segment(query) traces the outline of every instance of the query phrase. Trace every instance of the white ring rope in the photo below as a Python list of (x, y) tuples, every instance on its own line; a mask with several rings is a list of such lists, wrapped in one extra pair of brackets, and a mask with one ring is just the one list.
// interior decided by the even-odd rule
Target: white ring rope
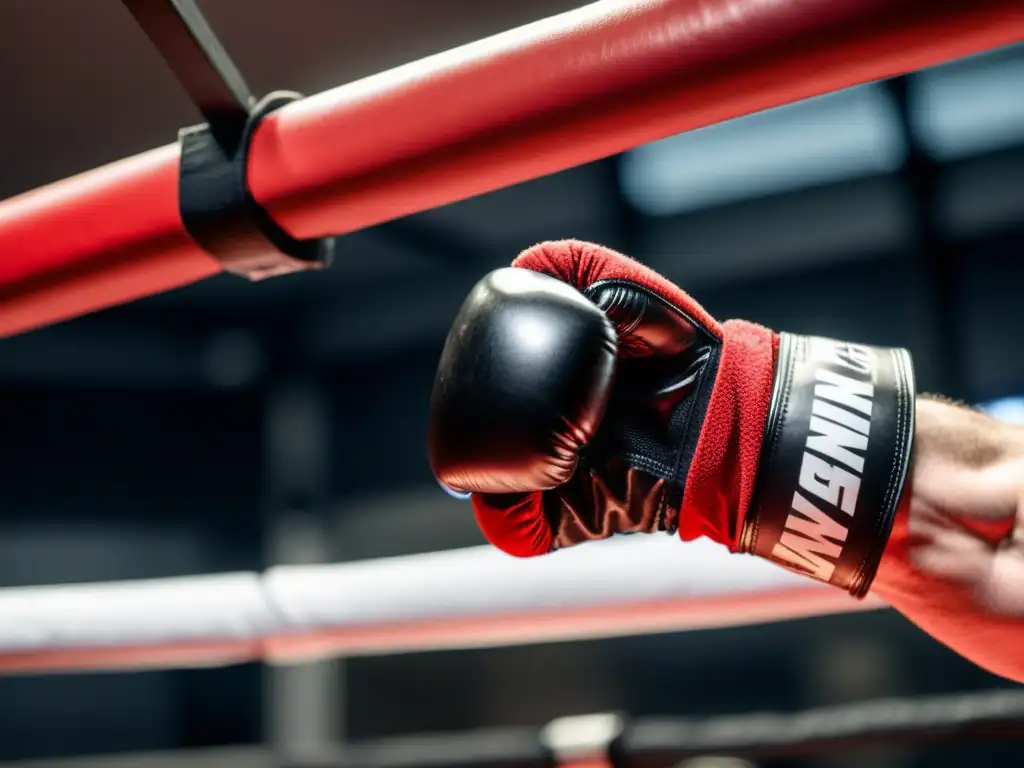
[(602, 542), (538, 559), (517, 560), (485, 547), (329, 565), (275, 567), (264, 573), (236, 573), (184, 578), (0, 589), (0, 671), (35, 671), (108, 668), (165, 668), (259, 659), (282, 663), (336, 656), (533, 643), (741, 625), (876, 608), (878, 601), (855, 601), (841, 591), (821, 586), (752, 557), (736, 556), (709, 541), (684, 545), (674, 539), (643, 537)]

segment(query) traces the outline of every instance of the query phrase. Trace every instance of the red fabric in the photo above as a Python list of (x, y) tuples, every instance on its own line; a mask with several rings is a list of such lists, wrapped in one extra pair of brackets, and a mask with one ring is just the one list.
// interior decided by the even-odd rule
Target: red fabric
[(478, 525), (488, 541), (509, 555), (520, 557), (528, 557), (545, 554), (551, 551), (553, 535), (543, 513), (541, 493), (531, 493), (500, 495), (490, 494), (485, 496), (478, 494), (472, 495), (472, 504)]
[(550, 275), (571, 285), (581, 291), (601, 280), (618, 279), (631, 281), (644, 286), (664, 297), (672, 304), (681, 308), (716, 338), (723, 339), (722, 326), (696, 302), (677, 286), (639, 262), (603, 246), (574, 240), (541, 243), (521, 253), (512, 263), (513, 267), (528, 269)]
[[(912, 489), (908, 487), (871, 590), (924, 631), (967, 659), (994, 673), (1019, 682), (1024, 681), (1024, 624), (1019, 616), (1000, 616), (981, 607), (971, 589), (927, 574), (914, 564), (911, 554), (912, 535), (909, 530), (910, 502), (913, 496)], [(965, 526), (993, 545), (1009, 534), (1013, 521), (1009, 519), (1004, 521), (989, 521), (987, 526)]]
[(771, 393), (778, 336), (766, 328), (744, 321), (730, 320), (723, 325), (725, 337), (718, 374), (686, 483), (680, 516), (679, 534), (686, 541), (706, 536), (736, 551), (740, 531), (752, 498)]
[[(582, 291), (598, 281), (610, 279), (628, 280), (651, 289), (682, 310), (723, 343), (718, 374), (686, 484), (678, 529), (684, 541), (706, 536), (735, 550), (742, 522), (751, 501), (772, 384), (775, 335), (765, 328), (741, 321), (731, 321), (722, 326), (680, 288), (638, 262), (602, 246), (576, 241), (546, 242), (524, 251), (512, 265), (550, 275)], [(509, 554), (522, 557), (543, 554), (551, 549), (552, 534), (543, 514), (541, 493), (474, 498), (475, 517), (488, 540)]]

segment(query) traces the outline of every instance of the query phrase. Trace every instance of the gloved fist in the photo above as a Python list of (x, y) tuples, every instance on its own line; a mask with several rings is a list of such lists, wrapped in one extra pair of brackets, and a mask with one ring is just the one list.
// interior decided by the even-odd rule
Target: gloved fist
[(445, 487), (472, 493), (474, 512), (487, 539), (511, 555), (531, 556), (619, 533), (679, 532), (686, 541), (705, 535), (738, 551), (751, 552), (860, 596), (867, 592), (885, 546), (907, 474), (913, 434), (914, 384), (910, 356), (904, 351), (777, 333), (745, 321), (717, 322), (679, 288), (637, 262), (601, 246), (569, 241), (541, 244), (521, 254), (510, 267), (489, 274), (473, 290), (456, 318), (440, 362), (431, 403), (429, 449), (433, 472)]

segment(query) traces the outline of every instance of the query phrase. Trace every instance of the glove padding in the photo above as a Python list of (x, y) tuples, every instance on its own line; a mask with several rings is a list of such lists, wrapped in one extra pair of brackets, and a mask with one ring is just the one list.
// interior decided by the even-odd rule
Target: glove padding
[(569, 241), (538, 245), (480, 283), (467, 300), (451, 332), (439, 368), (431, 407), (430, 452), (435, 474), (444, 485), (472, 493), (476, 518), (487, 539), (508, 553), (528, 557), (616, 533), (676, 531), (687, 541), (705, 535), (738, 551), (750, 551), (859, 595), (865, 595), (885, 544), (906, 475), (913, 429), (913, 380), (907, 353), (776, 333), (746, 321), (717, 322), (679, 288), (633, 260), (597, 245)]

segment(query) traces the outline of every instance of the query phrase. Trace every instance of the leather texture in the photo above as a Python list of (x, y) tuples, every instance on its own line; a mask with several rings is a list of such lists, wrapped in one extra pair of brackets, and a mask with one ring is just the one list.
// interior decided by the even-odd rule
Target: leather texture
[(741, 548), (813, 578), (845, 589), (858, 598), (867, 594), (889, 537), (909, 470), (914, 435), (915, 383), (911, 359), (906, 350), (876, 347), (782, 333), (754, 506), (741, 533)]
[[(676, 530), (683, 488), (713, 383), (721, 344), (717, 326), (705, 327), (703, 310), (688, 312), (645, 284), (622, 278), (599, 279), (579, 291), (560, 279), (532, 270), (513, 268), (490, 273), (471, 292), (454, 324), (439, 365), (432, 399), (429, 444), (432, 466), (440, 482), (451, 489), (473, 491), (475, 503), (491, 508), (480, 524), (494, 541), (503, 541), (505, 535), (489, 526), (494, 519), (515, 520), (532, 545), (548, 550), (617, 534)], [(544, 491), (534, 506), (526, 503), (517, 493)], [(637, 264), (614, 253), (625, 265)]]
[(556, 491), (544, 493), (543, 506), (546, 520), (553, 533), (552, 549), (557, 550), (590, 540), (604, 539), (617, 534), (651, 533), (660, 532), (676, 533), (681, 486), (671, 480), (636, 468), (617, 458), (609, 458), (601, 464), (576, 473), (570, 481)]
[(579, 468), (568, 482), (543, 495), (544, 516), (553, 532), (553, 550), (622, 533), (675, 532), (694, 439), (688, 435), (690, 424), (701, 422), (707, 397), (701, 399), (698, 384), (713, 381), (719, 341), (684, 311), (645, 286), (627, 280), (611, 279), (594, 283), (583, 292), (611, 321), (618, 337), (618, 370), (603, 422), (591, 442), (582, 450)]
[(267, 117), (254, 136), (249, 180), (255, 197), (293, 236), (307, 238), (352, 231), (593, 161), (674, 134), (863, 83), (885, 79), (1021, 40), (1020, 0), (637, 0), (629, 2), (599, 2), (322, 93)]
[[(1024, 27), (1019, 0), (772, 0), (644, 0), (640, 2), (602, 2), (313, 96), (270, 115), (254, 133), (247, 174), (254, 199), (294, 238), (312, 238), (345, 233), (590, 162), (666, 136), (831, 91), (912, 71), (1020, 41)], [(0, 260), (0, 337), (188, 284), (220, 272), (220, 265), (190, 240), (180, 219), (177, 200), (179, 152), (173, 144), (105, 166), (0, 203), (0, 237), (6, 257)]]
[(492, 272), (477, 284), (465, 301), (451, 329), (436, 374), (431, 400), (428, 436), (432, 469), (440, 482), (455, 491), (505, 493), (553, 488), (566, 482), (576, 470), (580, 449), (592, 439), (605, 413), (614, 377), (617, 345), (614, 329), (603, 313), (575, 289), (546, 275), (507, 267)]

